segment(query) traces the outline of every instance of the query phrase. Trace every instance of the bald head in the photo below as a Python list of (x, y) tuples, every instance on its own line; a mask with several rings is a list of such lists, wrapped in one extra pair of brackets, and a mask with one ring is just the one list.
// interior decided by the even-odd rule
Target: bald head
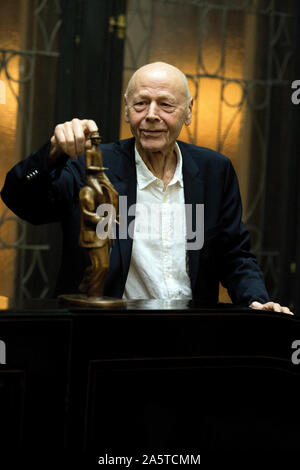
[(174, 155), (176, 140), (180, 133), (183, 125), (190, 125), (192, 118), (192, 112), (193, 100), (191, 97), (186, 77), (179, 69), (171, 65), (161, 62), (155, 62), (144, 66), (138, 69), (133, 75), (129, 82), (125, 96), (125, 121), (129, 123), (131, 128), (132, 133), (136, 140), (136, 146), (141, 156), (147, 159), (150, 154), (156, 156), (155, 159), (159, 154), (163, 161), (166, 155)]
[(186, 98), (187, 102), (191, 100), (191, 96), (188, 84), (187, 79), (184, 73), (176, 67), (172, 65), (168, 64), (164, 62), (155, 62), (143, 66), (138, 69), (132, 76), (129, 81), (126, 91), (125, 95), (126, 99), (133, 93), (138, 85), (144, 80), (148, 80), (148, 82), (155, 81), (164, 81), (168, 82), (173, 83), (179, 93), (181, 94)]

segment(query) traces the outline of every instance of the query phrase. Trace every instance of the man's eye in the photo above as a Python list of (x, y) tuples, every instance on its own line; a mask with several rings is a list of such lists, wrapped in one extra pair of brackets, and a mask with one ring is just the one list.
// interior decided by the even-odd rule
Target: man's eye
[(167, 111), (170, 112), (174, 109), (174, 105), (171, 104), (167, 102), (165, 102), (161, 103), (162, 110), (163, 109)]
[(144, 109), (146, 106), (146, 102), (142, 101), (138, 102), (134, 104), (135, 109)]

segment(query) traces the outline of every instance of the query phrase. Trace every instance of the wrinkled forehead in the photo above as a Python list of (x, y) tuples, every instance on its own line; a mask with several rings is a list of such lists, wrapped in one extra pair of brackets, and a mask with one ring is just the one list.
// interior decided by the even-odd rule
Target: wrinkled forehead
[(168, 95), (188, 97), (188, 90), (184, 75), (179, 72), (160, 69), (151, 69), (153, 70), (139, 71), (133, 76), (128, 88), (128, 94), (134, 95), (147, 92), (151, 93), (164, 94)]

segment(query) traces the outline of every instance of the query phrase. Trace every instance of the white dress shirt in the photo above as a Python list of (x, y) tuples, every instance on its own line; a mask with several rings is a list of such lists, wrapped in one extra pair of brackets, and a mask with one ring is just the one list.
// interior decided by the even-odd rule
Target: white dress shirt
[(176, 143), (177, 166), (173, 177), (163, 192), (163, 182), (149, 170), (136, 149), (135, 156), (137, 175), (137, 199), (132, 251), (130, 266), (123, 298), (128, 299), (149, 299), (153, 298), (166, 299), (183, 299), (192, 298), (192, 294), (189, 277), (187, 273), (186, 234), (186, 227), (182, 170), (182, 156), (179, 148)]

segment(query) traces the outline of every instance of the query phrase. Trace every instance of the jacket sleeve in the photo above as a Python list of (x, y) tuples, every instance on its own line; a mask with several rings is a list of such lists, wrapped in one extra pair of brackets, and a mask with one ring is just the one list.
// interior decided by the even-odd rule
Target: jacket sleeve
[(242, 206), (238, 182), (234, 169), (230, 161), (228, 161), (227, 165), (223, 197), (222, 211), (221, 216), (221, 234), (219, 258), (222, 285), (227, 288), (232, 301), (237, 304), (241, 304), (250, 305), (252, 301), (256, 300), (264, 303), (270, 300), (265, 285), (263, 274), (257, 263), (255, 256), (250, 252), (250, 236), (242, 221)]
[(3, 188), (1, 192), (1, 196), (5, 204), (17, 215), (21, 218), (33, 224), (41, 224), (61, 221), (65, 211), (71, 211), (75, 200), (78, 200), (78, 194), (84, 175), (83, 176), (82, 166), (79, 161), (73, 161), (66, 155), (62, 155), (58, 160), (54, 168), (49, 168), (48, 163), (48, 158), (50, 147), (50, 142), (47, 142), (44, 146), (14, 166), (7, 174)]

